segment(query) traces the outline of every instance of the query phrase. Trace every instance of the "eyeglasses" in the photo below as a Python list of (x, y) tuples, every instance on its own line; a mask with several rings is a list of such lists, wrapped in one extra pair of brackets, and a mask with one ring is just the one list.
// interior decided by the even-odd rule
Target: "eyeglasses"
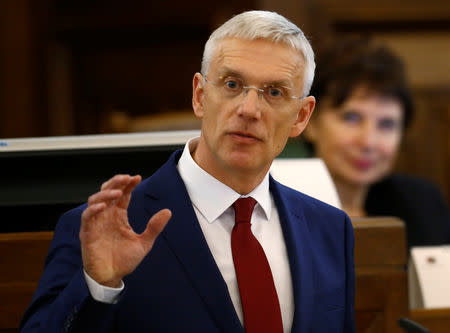
[(246, 85), (244, 81), (240, 78), (234, 77), (232, 76), (220, 77), (215, 81), (208, 80), (206, 76), (203, 75), (205, 82), (210, 83), (218, 89), (222, 96), (229, 98), (235, 98), (239, 96), (246, 96), (249, 90), (253, 89), (257, 92), (259, 97), (263, 96), (267, 103), (272, 106), (280, 106), (288, 104), (294, 99), (300, 100), (304, 98), (292, 95), (291, 88), (286, 86), (274, 84), (264, 86), (260, 88), (253, 86)]

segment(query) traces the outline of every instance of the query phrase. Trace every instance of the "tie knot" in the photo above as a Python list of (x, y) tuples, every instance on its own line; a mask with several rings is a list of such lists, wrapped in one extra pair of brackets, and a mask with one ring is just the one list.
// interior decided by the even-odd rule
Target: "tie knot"
[(256, 201), (254, 198), (250, 197), (245, 197), (247, 198), (240, 198), (234, 202), (233, 207), (235, 211), (235, 223), (250, 223), (253, 210), (255, 205), (256, 205)]

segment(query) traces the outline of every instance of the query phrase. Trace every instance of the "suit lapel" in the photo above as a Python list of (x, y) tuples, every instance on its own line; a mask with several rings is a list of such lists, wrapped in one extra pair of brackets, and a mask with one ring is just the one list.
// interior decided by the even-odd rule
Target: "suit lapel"
[(225, 332), (244, 332), (234, 308), (225, 282), (214, 260), (200, 227), (185, 186), (176, 168), (176, 164), (182, 152), (176, 152), (169, 160), (148, 182), (145, 189), (145, 209), (151, 214), (162, 208), (169, 208), (172, 212), (172, 217), (168, 224), (163, 231), (161, 235), (167, 242), (183, 267), (192, 284), (202, 299), (220, 329)]
[(309, 232), (307, 223), (301, 207), (302, 202), (295, 196), (290, 193), (294, 190), (288, 189), (270, 178), (270, 189), (277, 207), (289, 258), (290, 267), (291, 271), (295, 305), (292, 332), (304, 332), (308, 331), (309, 323), (311, 317), (313, 305), (313, 273), (312, 260), (310, 256), (312, 249), (309, 236)]
[[(169, 208), (173, 214), (171, 219), (161, 235), (163, 239), (167, 242), (183, 267), (193, 286), (205, 303), (220, 330), (227, 332), (244, 332), (234, 308), (227, 287), (210, 251), (202, 232), (184, 184), (176, 168), (176, 164), (181, 154), (180, 151), (173, 154), (167, 163), (154, 174), (144, 185), (145, 198), (144, 206), (149, 214), (153, 214), (160, 209)], [(289, 258), (290, 267), (291, 271), (295, 305), (292, 332), (303, 332), (308, 331), (313, 305), (313, 269), (310, 255), (312, 248), (310, 243), (308, 226), (297, 195), (293, 195), (291, 190), (278, 183), (270, 177), (270, 190), (274, 198), (278, 211)]]

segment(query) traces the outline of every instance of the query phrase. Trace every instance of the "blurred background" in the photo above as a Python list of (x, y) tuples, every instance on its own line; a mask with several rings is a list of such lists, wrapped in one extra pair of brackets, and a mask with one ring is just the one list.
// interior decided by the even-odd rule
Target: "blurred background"
[(413, 89), (417, 115), (407, 135), (397, 167), (398, 171), (427, 178), (438, 184), (449, 202), (450, 199), (450, 0), (264, 0), (192, 1), (170, 0), (166, 1), (34, 0), (0, 0), (0, 138), (30, 137), (130, 132), (200, 128), (191, 110), (191, 81), (194, 73), (199, 71), (203, 46), (212, 30), (236, 13), (252, 9), (272, 10), (284, 15), (303, 29), (317, 53), (333, 39), (349, 35), (368, 35), (386, 44), (404, 59)]

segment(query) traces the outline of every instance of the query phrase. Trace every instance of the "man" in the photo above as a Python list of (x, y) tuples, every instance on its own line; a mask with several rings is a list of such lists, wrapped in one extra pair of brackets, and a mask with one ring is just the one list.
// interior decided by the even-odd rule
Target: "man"
[(191, 140), (151, 177), (142, 182), (139, 176), (117, 175), (103, 184), (100, 191), (89, 198), (88, 203), (65, 214), (57, 225), (44, 272), (33, 300), (22, 321), (22, 332), (331, 332), (354, 332), (353, 315), (354, 280), (352, 227), (345, 213), (279, 184), (268, 175), (272, 161), (283, 149), (288, 138), (298, 136), (306, 126), (315, 105), (314, 97), (308, 95), (314, 73), (313, 51), (301, 30), (278, 14), (261, 11), (251, 11), (235, 16), (212, 34), (205, 47), (201, 73), (195, 74), (193, 81), (193, 107), (195, 115), (203, 120), (200, 138)]

